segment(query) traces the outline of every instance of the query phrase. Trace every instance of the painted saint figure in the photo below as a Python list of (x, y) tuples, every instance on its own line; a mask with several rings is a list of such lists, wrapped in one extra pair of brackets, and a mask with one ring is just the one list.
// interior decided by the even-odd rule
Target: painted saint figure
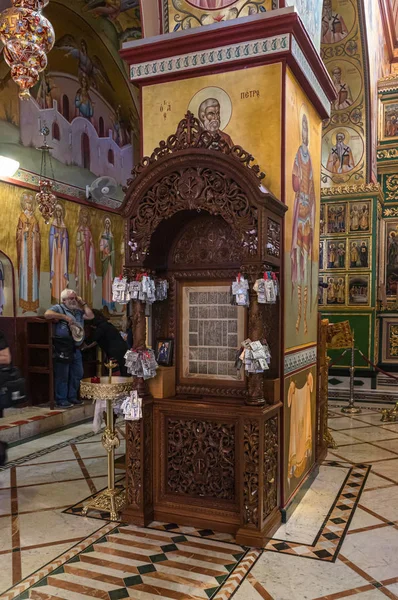
[(201, 103), (198, 110), (198, 116), (203, 128), (214, 136), (218, 135), (227, 143), (229, 147), (233, 147), (233, 142), (230, 136), (220, 129), (221, 123), (221, 109), (219, 101), (214, 98), (208, 98)]
[(336, 66), (332, 72), (332, 76), (337, 95), (336, 99), (333, 103), (334, 110), (341, 110), (349, 107), (353, 102), (352, 96), (350, 88), (347, 83), (342, 80), (342, 72), (340, 67)]
[(80, 208), (78, 227), (76, 238), (76, 249), (75, 276), (78, 296), (84, 298), (87, 303), (92, 305), (92, 291), (96, 281), (95, 252), (93, 239), (90, 227), (90, 218), (89, 211), (85, 208)]
[(341, 268), (345, 268), (345, 253), (346, 255), (345, 247), (344, 243), (339, 243), (337, 251), (338, 259), (338, 267)]
[(335, 263), (337, 259), (337, 256), (336, 247), (334, 243), (331, 243), (328, 250), (329, 250), (328, 255), (328, 268), (333, 268), (335, 267)]
[(348, 33), (348, 29), (341, 15), (333, 11), (332, 0), (324, 0), (322, 18), (322, 43), (327, 44), (339, 42), (345, 38)]
[(59, 303), (61, 299), (61, 292), (68, 287), (69, 279), (68, 265), (69, 257), (69, 235), (64, 220), (64, 209), (62, 205), (58, 203), (55, 207), (53, 220), (51, 225), (49, 237), (50, 275), (51, 299), (52, 303)]
[(311, 396), (314, 389), (313, 375), (309, 372), (305, 385), (299, 389), (294, 381), (291, 381), (288, 392), (288, 406), (290, 409), (290, 433), (288, 463), (288, 479), (299, 478), (304, 474), (307, 467), (313, 451), (312, 416), (312, 407)]
[(39, 224), (34, 214), (35, 210), (35, 199), (33, 194), (24, 193), (21, 200), (22, 213), (20, 215), (17, 227), (16, 238), (19, 281), (19, 305), (24, 312), (31, 311), (36, 312), (39, 307), (40, 262), (41, 258), (41, 238)]
[[(292, 239), (290, 255), (291, 259), (292, 294), (295, 288), (297, 289), (298, 309), (298, 317), (296, 323), (296, 331), (299, 332), (302, 315), (304, 324), (304, 334), (308, 332), (307, 317), (308, 296), (312, 283), (312, 265), (314, 257), (314, 244), (315, 208), (316, 204), (313, 172), (309, 146), (308, 123), (305, 113), (302, 118), (302, 141), (295, 158), (292, 175), (292, 184), (295, 195), (295, 199), (293, 211), (293, 218)], [(304, 291), (304, 304), (302, 304), (303, 293)]]
[(87, 77), (83, 74), (80, 79), (80, 83), (81, 87), (77, 90), (75, 98), (76, 116), (81, 116), (85, 118), (90, 121), (94, 114), (94, 110), (93, 103), (90, 96), (89, 91), (89, 85)]
[(359, 219), (360, 215), (359, 214), (357, 205), (353, 205), (350, 215), (350, 230), (353, 231), (358, 231), (359, 229)]
[(365, 203), (362, 207), (362, 209), (359, 224), (361, 230), (364, 231), (368, 231), (369, 229), (369, 212), (368, 207)]
[(352, 170), (355, 166), (355, 164), (350, 146), (344, 143), (345, 135), (343, 132), (338, 132), (336, 136), (336, 145), (332, 147), (327, 163), (327, 169), (331, 172), (337, 174), (345, 173)]
[(359, 259), (359, 254), (357, 244), (356, 242), (352, 242), (350, 252), (350, 266), (351, 268), (355, 268)]
[(107, 307), (111, 310), (115, 310), (115, 305), (112, 298), (112, 283), (115, 276), (115, 246), (114, 237), (111, 228), (111, 221), (109, 217), (105, 217), (104, 222), (104, 230), (101, 236), (100, 245), (100, 253), (102, 269), (102, 305)]
[(367, 245), (365, 241), (364, 240), (361, 244), (359, 251), (359, 256), (361, 267), (366, 268), (368, 267), (368, 249)]

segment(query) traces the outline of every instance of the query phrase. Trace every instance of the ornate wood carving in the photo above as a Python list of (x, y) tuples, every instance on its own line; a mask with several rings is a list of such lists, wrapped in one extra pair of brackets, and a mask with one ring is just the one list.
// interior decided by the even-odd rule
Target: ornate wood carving
[(145, 477), (143, 498), (144, 500), (144, 510), (147, 509), (153, 505), (153, 487), (152, 483), (153, 471), (153, 408), (152, 404), (144, 404), (143, 413), (144, 448), (144, 477)]
[(278, 417), (276, 416), (265, 421), (264, 434), (264, 452), (263, 475), (264, 488), (263, 503), (263, 521), (268, 516), (277, 505), (277, 489), (278, 467)]
[(235, 427), (234, 423), (227, 423), (192, 419), (171, 418), (167, 419), (167, 489), (169, 493), (184, 495), (215, 498), (225, 500), (234, 500), (235, 494)]
[(178, 268), (182, 265), (186, 267), (190, 266), (197, 267), (198, 264), (203, 265), (240, 264), (242, 252), (240, 241), (235, 238), (234, 233), (228, 225), (223, 219), (216, 219), (212, 217), (205, 217), (193, 221), (184, 230), (178, 239), (172, 251), (169, 266)]
[(259, 522), (259, 451), (260, 436), (259, 423), (256, 421), (245, 421), (243, 427), (243, 520), (245, 525), (253, 525), (258, 528)]
[(142, 503), (142, 488), (143, 484), (142, 477), (141, 448), (141, 421), (135, 421), (133, 422), (127, 422), (126, 433), (127, 431), (126, 450), (127, 498), (128, 504), (136, 508), (140, 508)]
[(251, 255), (257, 255), (258, 226), (256, 209), (251, 203), (243, 187), (230, 177), (220, 170), (213, 167), (204, 166), (175, 168), (174, 172), (166, 174), (158, 180), (154, 184), (142, 197), (134, 212), (130, 216), (130, 240), (134, 245), (134, 249), (131, 253), (131, 262), (141, 262), (142, 256), (148, 253), (152, 233), (162, 221), (183, 210), (203, 210), (213, 215), (221, 215), (234, 230), (246, 254)]
[(191, 112), (187, 112), (186, 116), (178, 125), (176, 133), (168, 137), (166, 141), (161, 141), (158, 146), (151, 155), (143, 158), (139, 164), (135, 166), (132, 172), (132, 179), (127, 180), (127, 186), (130, 186), (133, 180), (147, 169), (151, 165), (168, 155), (190, 149), (210, 149), (232, 157), (235, 160), (249, 169), (261, 181), (266, 175), (260, 171), (258, 165), (250, 165), (254, 161), (254, 157), (240, 146), (236, 145), (231, 148), (219, 134), (212, 134), (204, 129), (199, 121)]
[(274, 220), (268, 217), (267, 222), (267, 254), (271, 256), (276, 258), (280, 258), (281, 254), (281, 225)]
[(187, 394), (201, 396), (235, 397), (242, 398), (246, 398), (248, 394), (247, 390), (242, 388), (232, 388), (226, 387), (224, 388), (218, 387), (187, 385), (177, 385), (176, 390), (177, 394)]

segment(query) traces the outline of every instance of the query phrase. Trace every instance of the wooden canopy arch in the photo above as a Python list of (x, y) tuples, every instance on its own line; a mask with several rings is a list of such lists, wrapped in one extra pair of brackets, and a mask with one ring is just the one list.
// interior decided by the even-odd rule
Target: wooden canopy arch
[[(252, 165), (254, 157), (239, 146), (230, 147), (220, 134), (213, 135), (203, 129), (196, 118), (189, 111), (177, 128), (176, 132), (165, 141), (161, 141), (150, 157), (145, 157), (135, 168), (125, 190), (126, 194), (121, 211), (126, 220), (126, 267), (142, 266), (148, 252), (152, 235), (161, 222), (184, 210), (202, 210), (214, 215), (220, 215), (232, 228), (242, 243), (244, 256), (252, 263), (268, 261), (271, 256), (257, 243), (265, 226), (267, 207), (282, 218), (286, 207), (261, 185), (264, 175), (257, 165)], [(281, 258), (274, 253), (274, 258)]]

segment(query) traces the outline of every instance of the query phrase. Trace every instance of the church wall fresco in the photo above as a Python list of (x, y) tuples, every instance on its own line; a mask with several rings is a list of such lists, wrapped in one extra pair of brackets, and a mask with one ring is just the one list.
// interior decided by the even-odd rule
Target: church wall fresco
[[(123, 41), (140, 36), (138, 1), (132, 0), (116, 4), (107, 1), (94, 3), (81, 0), (71, 3), (64, 0), (53, 0), (44, 11), (56, 31), (56, 44), (49, 56), (49, 65), (38, 85), (32, 90), (32, 99), (24, 102), (19, 99), (17, 87), (11, 79), (9, 69), (3, 61), (0, 68), (0, 153), (20, 161), (21, 167), (15, 179), (36, 185), (40, 171), (41, 153), (35, 149), (44, 142), (39, 130), (45, 123), (50, 129), (48, 144), (54, 148), (52, 152), (56, 192), (83, 198), (81, 191), (98, 176), (107, 175), (114, 177), (120, 185), (115, 198), (123, 200), (121, 188), (129, 176), (138, 148), (138, 134), (137, 91), (128, 83), (127, 68), (117, 53)], [(2, 1), (0, 9), (8, 3)], [(113, 164), (109, 157), (114, 156)]]
[(260, 14), (272, 9), (272, 0), (162, 0), (163, 4), (163, 28), (165, 33), (179, 31), (226, 21), (233, 19)]
[[(320, 204), (320, 167), (321, 123), (320, 118), (289, 70), (286, 79), (286, 131), (289, 141), (286, 145), (285, 156), (286, 172), (285, 177), (286, 203), (289, 208), (285, 218), (285, 295), (290, 308), (286, 312), (285, 333), (285, 348), (290, 349), (317, 342), (317, 301), (320, 225), (319, 227)], [(307, 253), (306, 262), (300, 265), (297, 258), (299, 249), (303, 243)], [(304, 146), (303, 122), (308, 130), (308, 146)], [(299, 206), (299, 197), (305, 197), (305, 209)], [(304, 238), (300, 228), (303, 218), (306, 219), (304, 226)], [(305, 217), (299, 217), (300, 210)], [(296, 178), (301, 187), (297, 187)]]
[[(285, 132), (289, 142), (285, 147), (285, 193), (288, 210), (285, 217), (285, 271), (284, 275), (285, 317), (285, 349), (290, 352), (313, 347), (317, 341), (318, 305), (318, 286), (320, 215), (321, 119), (288, 68), (286, 75), (286, 115)], [(317, 375), (315, 366), (308, 366), (301, 371), (284, 379), (284, 423), (288, 447), (285, 448), (284, 481), (284, 504), (291, 496), (314, 463), (315, 413)]]
[[(144, 133), (143, 148), (144, 155), (151, 154), (160, 141), (173, 134), (179, 122), (189, 110), (202, 121), (204, 127), (217, 127), (227, 143), (240, 145), (254, 156), (260, 167), (266, 174), (263, 184), (280, 199), (281, 191), (280, 183), (281, 155), (281, 64), (274, 64), (242, 70), (187, 79), (186, 80), (147, 86), (142, 90), (143, 129)], [(199, 115), (199, 108), (207, 99), (215, 99), (217, 115)], [(261, 115), (266, 115), (259, 127)]]
[(285, 0), (285, 5), (295, 7), (317, 51), (320, 52), (322, 24), (322, 3), (318, 0)]
[(368, 146), (367, 142), (368, 128), (367, 95), (365, 75), (367, 68), (365, 49), (362, 42), (361, 29), (363, 25), (362, 13), (359, 9), (359, 0), (324, 0), (322, 17), (321, 56), (334, 83), (338, 97), (332, 105), (331, 117), (324, 122), (322, 146), (322, 187), (331, 187), (347, 184), (358, 184), (367, 180), (368, 172)]
[(292, 495), (315, 462), (316, 412), (316, 365), (296, 372), (285, 379), (285, 390), (286, 398), (284, 410), (286, 447), (284, 453), (285, 505), (287, 499)]
[[(3, 213), (7, 215), (7, 227), (0, 228), (0, 248), (11, 260), (15, 273), (15, 291), (18, 316), (32, 316), (43, 313), (50, 304), (59, 300), (60, 293), (67, 285), (76, 290), (98, 309), (106, 305), (111, 310), (115, 308), (112, 304), (110, 282), (121, 270), (124, 257), (124, 226), (123, 219), (115, 214), (71, 202), (59, 200), (54, 215), (49, 225), (45, 225), (35, 202), (35, 191), (4, 183), (0, 185), (0, 201)], [(6, 265), (6, 284), (3, 288), (5, 310), (3, 315), (8, 317), (12, 304), (11, 269)], [(0, 257), (0, 261), (5, 265), (6, 261)]]

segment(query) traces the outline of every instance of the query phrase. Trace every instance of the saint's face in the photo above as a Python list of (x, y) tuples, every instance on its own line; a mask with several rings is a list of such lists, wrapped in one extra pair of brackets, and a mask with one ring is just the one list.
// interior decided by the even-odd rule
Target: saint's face
[(110, 221), (108, 220), (106, 220), (104, 224), (105, 226), (105, 232), (108, 233), (109, 233), (110, 229)]
[(336, 139), (337, 145), (342, 145), (343, 143), (345, 138), (344, 134), (339, 133), (341, 134), (337, 134)]
[(206, 130), (213, 133), (219, 131), (220, 127), (220, 105), (219, 104), (207, 107), (204, 112), (204, 118), (203, 125)]
[(58, 222), (60, 222), (62, 219), (62, 208), (59, 206), (58, 205), (55, 209), (55, 216)]
[(340, 69), (335, 69), (337, 70), (333, 71), (333, 77), (334, 81), (336, 84), (340, 84), (341, 82), (341, 73)]
[(34, 211), (33, 201), (30, 198), (25, 200), (25, 211), (30, 214), (32, 214)]

